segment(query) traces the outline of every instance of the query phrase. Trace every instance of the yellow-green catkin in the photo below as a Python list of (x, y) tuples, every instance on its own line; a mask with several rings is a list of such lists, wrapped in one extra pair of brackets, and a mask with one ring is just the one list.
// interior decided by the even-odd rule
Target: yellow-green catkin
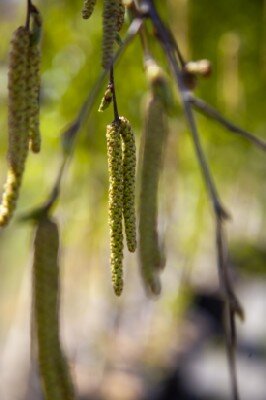
[(89, 19), (94, 10), (95, 5), (97, 0), (84, 0), (82, 12), (82, 18), (85, 19)]
[(164, 107), (161, 99), (153, 95), (149, 99), (148, 104), (145, 128), (142, 162), (141, 169), (139, 209), (139, 247), (140, 265), (143, 279), (147, 290), (151, 293), (156, 295), (160, 293), (161, 286), (158, 272), (165, 266), (165, 259), (159, 241), (157, 224), (158, 204), (158, 190), (160, 174), (162, 167), (163, 158), (165, 145), (168, 131), (166, 117), (164, 111)]
[(104, 0), (103, 7), (103, 40), (102, 65), (104, 69), (108, 69), (112, 66), (113, 50), (114, 44), (116, 37), (117, 33), (121, 28), (123, 24), (124, 20), (124, 6), (120, 0)]
[(39, 45), (41, 36), (42, 24), (42, 20), (40, 14), (36, 8), (36, 11), (32, 13), (32, 23), (30, 35), (29, 65), (28, 91), (29, 113), (30, 122), (29, 123), (29, 147), (32, 152), (37, 153), (41, 150), (41, 138), (39, 126), (39, 115), (40, 107), (39, 103), (41, 78), (40, 77), (40, 71), (41, 55)]
[(61, 349), (60, 342), (59, 316), (60, 286), (60, 274), (58, 261), (59, 243), (59, 234), (57, 224), (46, 216), (39, 220), (35, 235), (34, 246), (33, 277), (33, 339), (37, 339), (37, 355), (41, 384), (45, 400), (74, 400), (74, 390), (67, 364)]
[(30, 115), (29, 138), (29, 147), (32, 152), (36, 153), (40, 152), (41, 146), (41, 138), (39, 124), (39, 112), (40, 108), (39, 104), (40, 86), (40, 61), (41, 57), (39, 48), (37, 46), (33, 46), (30, 48), (29, 71), (29, 101)]
[(120, 132), (122, 139), (122, 149), (123, 171), (123, 212), (125, 229), (127, 245), (129, 251), (133, 253), (136, 249), (137, 244), (136, 239), (136, 226), (135, 203), (135, 192), (136, 158), (136, 153), (135, 136), (132, 130), (131, 126), (129, 122), (126, 118), (122, 117), (120, 119)]
[(116, 19), (117, 12), (117, 8), (118, 4), (116, 0), (104, 0), (103, 7), (103, 46), (102, 61), (102, 65), (104, 69), (109, 69), (111, 66), (113, 54), (113, 48), (115, 40), (116, 34), (116, 29), (117, 17)]
[(117, 16), (117, 20), (116, 29), (118, 33), (121, 29), (124, 23), (125, 15), (125, 7), (122, 0), (118, 0)]
[(8, 83), (8, 166), (7, 179), (4, 188), (0, 209), (0, 226), (6, 225), (9, 221), (15, 209), (24, 170), (25, 163), (28, 151), (28, 135), (29, 117), (27, 107), (27, 89), (28, 67), (28, 61), (30, 38), (28, 30), (24, 27), (19, 27), (14, 33), (11, 42), (11, 48), (9, 58)]
[(109, 106), (112, 102), (113, 98), (113, 93), (110, 83), (107, 87), (103, 97), (100, 104), (98, 111), (101, 112), (102, 112), (109, 107)]
[(107, 126), (106, 139), (107, 137), (107, 153), (108, 161), (109, 183), (109, 223), (110, 235), (111, 257), (112, 280), (115, 293), (118, 297), (122, 293), (123, 285), (123, 234), (122, 230), (123, 190), (123, 176), (122, 153), (122, 146), (120, 134), (120, 125), (118, 122), (114, 122)]

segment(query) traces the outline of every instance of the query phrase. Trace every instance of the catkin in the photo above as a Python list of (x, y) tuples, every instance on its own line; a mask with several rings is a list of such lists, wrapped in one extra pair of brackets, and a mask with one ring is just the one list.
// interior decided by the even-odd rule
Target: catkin
[(141, 271), (146, 288), (153, 294), (160, 294), (160, 282), (158, 274), (159, 270), (163, 268), (165, 264), (165, 259), (160, 246), (157, 228), (158, 200), (158, 189), (160, 173), (162, 166), (163, 156), (167, 135), (167, 124), (163, 105), (160, 99), (153, 96), (149, 99), (148, 105), (146, 123), (144, 135), (144, 144), (141, 171), (141, 180), (139, 210), (139, 251)]
[(104, 69), (109, 69), (111, 65), (113, 54), (113, 49), (116, 33), (116, 22), (117, 4), (117, 0), (104, 0), (103, 9), (103, 44), (102, 65)]
[(122, 149), (123, 171), (123, 212), (127, 245), (129, 251), (133, 253), (136, 249), (136, 227), (135, 204), (135, 180), (136, 158), (136, 154), (135, 137), (130, 124), (126, 118), (122, 117), (120, 119), (120, 132), (122, 139)]
[(29, 147), (32, 152), (37, 153), (41, 150), (41, 138), (39, 126), (39, 113), (40, 105), (39, 107), (40, 85), (40, 59), (41, 61), (40, 51), (37, 45), (30, 46), (29, 57), (29, 85), (28, 89), (29, 93), (29, 115), (30, 119), (29, 130)]
[(97, 0), (84, 0), (82, 12), (82, 18), (85, 19), (89, 19), (92, 13), (93, 13), (94, 7), (96, 3)]
[(116, 29), (118, 33), (121, 29), (124, 23), (125, 13), (125, 7), (122, 0), (118, 0), (117, 16)]
[(19, 27), (14, 33), (11, 42), (11, 48), (9, 58), (8, 87), (8, 169), (7, 178), (0, 208), (0, 226), (6, 225), (9, 221), (14, 211), (19, 193), (23, 173), (28, 150), (28, 138), (29, 116), (27, 106), (27, 89), (28, 67), (28, 61), (30, 38), (28, 30), (24, 27)]
[(124, 6), (120, 0), (104, 0), (103, 9), (103, 40), (102, 65), (104, 69), (109, 69), (112, 63), (113, 51), (114, 44), (117, 32), (121, 29), (124, 21)]
[(109, 226), (110, 232), (111, 254), (111, 258), (112, 280), (115, 293), (118, 297), (121, 293), (123, 288), (123, 243), (122, 220), (123, 198), (123, 177), (122, 154), (122, 148), (119, 130), (119, 123), (113, 122), (112, 124), (107, 126), (107, 133), (106, 131), (107, 143), (108, 169), (109, 173)]
[(33, 318), (34, 336), (37, 340), (37, 350), (38, 360), (41, 382), (45, 400), (74, 400), (74, 391), (66, 362), (60, 346), (59, 321), (59, 298), (60, 290), (58, 257), (59, 245), (59, 234), (57, 224), (47, 217), (42, 217), (39, 221), (36, 231), (34, 243), (33, 282)]
[(38, 9), (34, 6), (34, 10), (31, 14), (32, 22), (31, 20), (30, 35), (29, 64), (28, 81), (28, 95), (29, 119), (30, 117), (29, 126), (29, 148), (32, 152), (37, 153), (40, 151), (41, 145), (41, 137), (39, 127), (39, 111), (40, 107), (39, 103), (40, 91), (40, 71), (41, 55), (39, 47), (40, 42), (41, 38), (42, 26), (42, 19)]

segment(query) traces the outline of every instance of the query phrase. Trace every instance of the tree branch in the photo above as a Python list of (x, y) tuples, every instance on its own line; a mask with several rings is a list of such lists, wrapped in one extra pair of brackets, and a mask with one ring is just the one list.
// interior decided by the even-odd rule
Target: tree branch
[(215, 120), (231, 132), (241, 136), (248, 140), (255, 145), (260, 148), (264, 151), (266, 151), (266, 142), (262, 139), (258, 138), (251, 133), (239, 127), (228, 120), (219, 113), (219, 111), (201, 99), (196, 97), (191, 94), (189, 101), (197, 111), (201, 112), (202, 114)]

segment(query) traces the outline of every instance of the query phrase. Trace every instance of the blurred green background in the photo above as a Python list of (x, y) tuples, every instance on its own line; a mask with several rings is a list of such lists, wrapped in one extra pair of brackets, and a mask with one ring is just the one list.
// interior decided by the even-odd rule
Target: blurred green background
[[(120, 300), (113, 295), (109, 267), (109, 242), (107, 201), (108, 185), (105, 134), (105, 126), (113, 120), (112, 108), (102, 113), (97, 112), (104, 86), (90, 116), (80, 131), (74, 154), (64, 176), (60, 200), (54, 214), (60, 224), (62, 245), (61, 257), (62, 275), (62, 341), (70, 362), (75, 383), (81, 399), (135, 400), (142, 399), (228, 399), (230, 393), (225, 353), (220, 336), (207, 326), (202, 308), (196, 306), (199, 298), (215, 298), (218, 287), (213, 216), (176, 91), (176, 115), (169, 119), (170, 133), (160, 187), (159, 230), (165, 242), (167, 264), (162, 276), (163, 288), (161, 297), (155, 300), (147, 299), (139, 276), (137, 255), (125, 253), (125, 287)], [(16, 214), (10, 226), (0, 232), (0, 400), (40, 399), (34, 371), (29, 368), (31, 266), (33, 229), (30, 225), (18, 223), (17, 216), (45, 200), (56, 178), (61, 159), (60, 133), (74, 119), (100, 72), (102, 30), (101, 25), (102, 1), (97, 2), (94, 14), (88, 22), (81, 19), (82, 0), (35, 1), (43, 16), (41, 116), (42, 150), (38, 156), (30, 154)], [(265, 400), (266, 387), (264, 379), (266, 346), (265, 299), (266, 244), (266, 171), (265, 154), (243, 139), (227, 132), (214, 122), (198, 115), (198, 123), (205, 150), (222, 199), (232, 216), (227, 226), (227, 234), (235, 270), (237, 291), (246, 311), (246, 321), (239, 329), (239, 380), (242, 399)], [(186, 59), (209, 59), (213, 67), (212, 77), (199, 81), (196, 93), (241, 126), (266, 140), (265, 94), (266, 90), (266, 0), (228, 0), (214, 2), (207, 0), (157, 0), (158, 8), (171, 27)], [(143, 65), (143, 54), (139, 38), (135, 38), (115, 68), (119, 112), (130, 120), (136, 135), (138, 149), (143, 123), (148, 86)], [(9, 44), (12, 32), (25, 21), (26, 1), (0, 1), (0, 180), (4, 184), (6, 171), (7, 131), (7, 67)], [(159, 63), (168, 71), (167, 63), (156, 41), (151, 37), (150, 46)], [(173, 374), (184, 389), (184, 395), (177, 387), (166, 395), (166, 386)], [(128, 24), (124, 25), (121, 35), (125, 34)]]

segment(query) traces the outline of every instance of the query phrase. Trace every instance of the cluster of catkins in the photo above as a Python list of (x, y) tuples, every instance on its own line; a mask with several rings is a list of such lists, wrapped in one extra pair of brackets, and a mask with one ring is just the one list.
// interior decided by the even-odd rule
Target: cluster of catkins
[[(113, 49), (117, 34), (120, 30), (124, 22), (125, 8), (122, 0), (103, 0), (103, 41), (102, 48), (103, 46), (102, 59), (102, 65), (104, 69), (108, 69), (111, 67), (113, 55)], [(82, 12), (82, 17), (87, 20), (91, 15), (94, 9), (95, 3), (96, 5), (96, 0), (84, 0)]]
[(66, 360), (60, 345), (60, 322), (59, 318), (60, 272), (58, 261), (59, 243), (59, 234), (57, 224), (46, 215), (39, 218), (34, 243), (33, 284), (32, 314), (33, 318), (32, 334), (33, 344), (37, 343), (37, 355), (38, 363), (41, 379), (42, 390), (46, 400), (75, 400), (74, 389)]
[(111, 242), (111, 258), (112, 280), (115, 294), (119, 296), (123, 288), (123, 237), (122, 220), (124, 216), (124, 222), (127, 245), (129, 251), (134, 252), (136, 248), (136, 229), (135, 206), (135, 179), (136, 157), (135, 137), (128, 120), (120, 116), (119, 121), (115, 121), (107, 127), (106, 137), (107, 141), (108, 169), (109, 173), (109, 222)]
[(40, 71), (40, 53), (39, 46), (42, 24), (40, 15), (37, 9), (32, 6), (32, 10), (30, 16), (30, 27), (20, 26), (14, 33), (11, 42), (11, 48), (9, 58), (8, 89), (8, 171), (0, 208), (0, 226), (6, 225), (9, 221), (14, 211), (19, 193), (28, 151), (29, 148), (34, 152), (40, 152), (39, 111)]
[[(139, 255), (141, 272), (145, 287), (149, 294), (159, 294), (161, 289), (159, 274), (165, 264), (165, 258), (159, 238), (157, 225), (159, 180), (162, 167), (168, 130), (166, 113), (171, 106), (171, 97), (166, 76), (164, 72), (149, 55), (145, 61), (145, 65), (150, 88), (143, 139), (142, 154), (140, 166), (141, 170), (140, 177), (141, 178), (139, 200)], [(124, 221), (128, 250), (134, 252), (136, 248), (135, 188), (135, 167), (136, 161), (134, 136), (128, 121), (123, 117), (107, 126), (107, 144), (109, 179), (109, 221), (111, 241), (111, 265), (114, 290), (117, 295), (121, 294), (123, 286), (122, 268), (123, 254), (123, 237), (122, 220), (124, 215)], [(117, 33), (121, 29), (124, 19), (124, 6), (121, 0), (104, 0), (103, 7), (103, 47), (102, 64), (103, 68), (108, 69), (112, 66), (113, 48)], [(112, 84), (108, 84), (98, 111), (104, 111), (110, 104), (113, 98), (113, 91)], [(84, 6), (82, 12), (83, 18), (89, 18), (93, 11), (96, 0), (84, 0)]]

